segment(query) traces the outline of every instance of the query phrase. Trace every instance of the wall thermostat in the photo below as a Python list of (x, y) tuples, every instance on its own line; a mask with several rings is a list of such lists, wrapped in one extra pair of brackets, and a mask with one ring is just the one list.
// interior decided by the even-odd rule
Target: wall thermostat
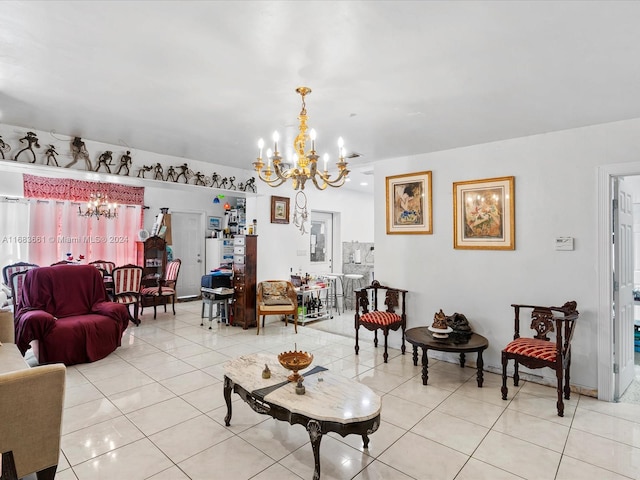
[(555, 240), (555, 250), (564, 251), (570, 251), (574, 250), (574, 238), (572, 237), (557, 237)]

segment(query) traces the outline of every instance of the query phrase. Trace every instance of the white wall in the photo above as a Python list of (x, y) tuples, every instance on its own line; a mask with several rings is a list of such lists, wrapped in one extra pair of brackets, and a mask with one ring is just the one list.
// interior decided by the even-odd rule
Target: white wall
[[(606, 164), (640, 161), (640, 120), (636, 119), (416, 156), (377, 163), (375, 183), (375, 218), (376, 275), (380, 281), (410, 290), (409, 301), (408, 327), (431, 324), (435, 312), (442, 308), (448, 314), (459, 312), (468, 316), (474, 330), (488, 338), (490, 343), (484, 359), (486, 368), (501, 370), (500, 351), (513, 337), (513, 303), (549, 305), (559, 305), (569, 300), (576, 300), (581, 314), (573, 342), (572, 383), (590, 389), (597, 389), (597, 356), (596, 319), (598, 292), (596, 274), (597, 248), (597, 166)], [(515, 175), (516, 251), (458, 250), (453, 249), (453, 217), (452, 182)], [(433, 171), (433, 235), (385, 235), (385, 176), (425, 170)], [(575, 251), (554, 251), (554, 237), (570, 236), (575, 238)], [(534, 372), (553, 380), (553, 373), (547, 368)], [(397, 347), (400, 342), (397, 333), (391, 341)]]

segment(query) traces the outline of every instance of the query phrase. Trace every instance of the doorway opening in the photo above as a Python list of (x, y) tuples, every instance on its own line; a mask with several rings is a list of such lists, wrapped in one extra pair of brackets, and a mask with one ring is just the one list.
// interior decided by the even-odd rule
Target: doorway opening
[[(607, 401), (627, 400), (625, 392), (640, 391), (640, 376), (634, 375), (638, 369), (634, 364), (634, 340), (635, 302), (632, 295), (635, 289), (634, 239), (636, 235), (633, 223), (633, 195), (628, 181), (640, 174), (640, 162), (626, 164), (606, 165), (598, 168), (598, 288), (599, 292), (597, 349), (598, 353), (598, 398)], [(640, 193), (635, 199), (640, 203)]]
[(201, 279), (204, 274), (204, 251), (205, 233), (204, 212), (172, 211), (172, 250), (174, 259), (181, 259), (181, 265), (176, 288), (178, 297), (181, 301), (198, 299), (200, 293)]
[(313, 271), (320, 273), (332, 273), (334, 270), (334, 252), (337, 251), (336, 245), (339, 245), (339, 237), (336, 241), (337, 234), (336, 221), (337, 214), (332, 212), (312, 211), (311, 216), (310, 245), (310, 262)]

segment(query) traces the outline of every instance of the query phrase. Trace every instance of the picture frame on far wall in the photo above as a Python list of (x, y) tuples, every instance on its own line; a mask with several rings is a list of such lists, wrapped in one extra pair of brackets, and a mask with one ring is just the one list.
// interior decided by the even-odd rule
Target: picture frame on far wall
[(215, 230), (220, 230), (221, 228), (221, 218), (219, 217), (210, 216), (209, 218), (208, 216), (208, 230), (214, 231)]
[(454, 235), (454, 249), (462, 249), (515, 250), (515, 194), (514, 190), (515, 176), (502, 177), (458, 182), (453, 183)]
[(386, 234), (432, 234), (432, 171), (424, 171), (415, 173), (390, 176), (386, 177)]
[(289, 220), (290, 216), (290, 199), (287, 197), (271, 196), (271, 223), (288, 224), (291, 222)]

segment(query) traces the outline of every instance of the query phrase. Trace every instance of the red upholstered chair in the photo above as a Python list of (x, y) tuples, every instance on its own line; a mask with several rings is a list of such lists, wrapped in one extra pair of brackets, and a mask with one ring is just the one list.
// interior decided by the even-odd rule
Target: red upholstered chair
[[(181, 260), (177, 259), (167, 263), (164, 279), (160, 280), (157, 286), (143, 287), (140, 294), (147, 300), (150, 300), (153, 305), (154, 311), (154, 320), (156, 317), (156, 309), (157, 305), (163, 305), (166, 313), (166, 305), (169, 299), (171, 299), (174, 316), (175, 313), (176, 285), (181, 264)], [(141, 313), (146, 302), (142, 301)]]
[(10, 284), (13, 294), (12, 300), (13, 304), (13, 311), (16, 311), (17, 300), (20, 296), (21, 291), (24, 283), (24, 279), (26, 275), (28, 270), (24, 270), (13, 273), (10, 278)]
[[(402, 341), (401, 352), (405, 355), (405, 335), (406, 325), (405, 298), (407, 291), (382, 285), (377, 281), (373, 281), (371, 285), (356, 291), (355, 336), (355, 354), (359, 353), (359, 327), (362, 326), (368, 330), (374, 331), (374, 346), (378, 346), (378, 330), (382, 330), (384, 337), (384, 362), (387, 363), (388, 357), (388, 335), (390, 330), (396, 331), (401, 328), (402, 334)], [(378, 309), (378, 300), (383, 301), (387, 309), (383, 311)], [(396, 314), (397, 308), (401, 310)]]
[[(503, 370), (501, 391), (503, 400), (507, 400), (507, 366), (509, 359), (514, 359), (514, 373), (513, 377), (514, 385), (518, 387), (519, 379), (519, 364), (532, 369), (547, 367), (554, 369), (556, 373), (557, 383), (557, 413), (561, 418), (564, 414), (563, 393), (566, 400), (570, 398), (571, 341), (579, 314), (575, 300), (566, 303), (561, 307), (550, 307), (512, 304), (515, 310), (514, 329), (514, 340), (507, 345), (502, 351), (502, 364)], [(531, 310), (531, 321), (530, 328), (536, 332), (533, 338), (520, 337), (520, 309)], [(555, 339), (549, 339), (548, 334), (554, 334)]]
[(138, 317), (140, 298), (140, 294), (143, 272), (143, 268), (139, 266), (128, 264), (114, 269), (111, 273), (113, 291), (110, 296), (113, 302), (124, 304), (128, 309), (129, 305), (134, 305), (134, 311), (133, 320), (134, 324), (139, 325), (140, 321)]
[(11, 276), (16, 273), (29, 270), (29, 269), (38, 268), (38, 265), (30, 263), (22, 262), (12, 264), (4, 266), (2, 272), (3, 278), (3, 289), (7, 295), (7, 299), (11, 300), (13, 296), (13, 292), (11, 282)]

